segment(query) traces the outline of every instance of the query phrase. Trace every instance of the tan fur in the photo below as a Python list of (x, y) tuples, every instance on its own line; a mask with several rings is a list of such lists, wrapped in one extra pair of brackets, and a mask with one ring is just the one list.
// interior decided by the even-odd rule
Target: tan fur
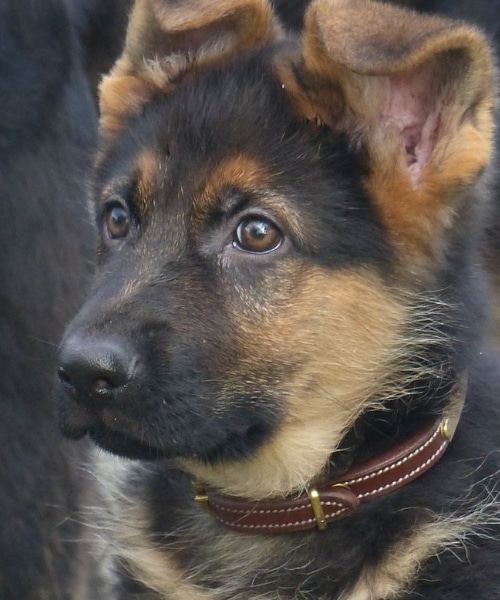
[(173, 34), (202, 29), (211, 23), (221, 23), (226, 21), (233, 21), (235, 25), (230, 25), (227, 29), (240, 32), (234, 51), (240, 52), (250, 48), (258, 47), (267, 42), (273, 33), (273, 24), (274, 20), (269, 3), (265, 0), (220, 0), (216, 3), (203, 0), (191, 0), (181, 3), (162, 0), (153, 0), (154, 11), (158, 21), (163, 29)]
[(160, 156), (158, 152), (148, 149), (142, 152), (136, 160), (137, 186), (137, 190), (136, 197), (139, 210), (143, 216), (147, 214), (150, 208), (150, 204), (153, 200), (152, 197), (154, 193), (162, 184), (162, 179), (165, 175), (166, 164), (164, 158)]
[(266, 189), (270, 182), (270, 176), (268, 172), (268, 168), (254, 158), (247, 157), (243, 155), (239, 155), (228, 159), (214, 169), (209, 175), (203, 186), (203, 190), (198, 195), (196, 203), (197, 214), (200, 218), (204, 213), (206, 209), (212, 207), (215, 199), (222, 193), (233, 186), (243, 192), (247, 191), (254, 193), (261, 189), (267, 191)]
[[(248, 461), (212, 467), (186, 460), (182, 465), (206, 482), (230, 494), (253, 498), (289, 493), (302, 488), (322, 471), (344, 434), (382, 386), (390, 364), (399, 351), (400, 333), (405, 317), (404, 309), (370, 272), (355, 273), (351, 271), (333, 273), (316, 268), (305, 274), (295, 293), (292, 304), (286, 304), (279, 315), (266, 313), (263, 309), (258, 325), (251, 313), (252, 299), (248, 299), (248, 317), (240, 313), (238, 330), (235, 335), (245, 347), (244, 357), (234, 368), (236, 372), (229, 380), (245, 382), (245, 373), (258, 371), (258, 365), (280, 361), (287, 355), (289, 362), (301, 365), (282, 391), (286, 413), (283, 424), (273, 438)], [(261, 335), (255, 340), (254, 332), (256, 327), (271, 334), (268, 338)]]
[(365, 571), (350, 594), (346, 596), (345, 600), (394, 600), (401, 597), (402, 593), (406, 592), (418, 570), (420, 564), (431, 556), (438, 554), (447, 546), (460, 545), (460, 541), (470, 525), (465, 522), (433, 522), (422, 526), (414, 533), (394, 546), (379, 563), (372, 568)]
[(403, 257), (415, 263), (420, 262), (426, 270), (441, 259), (444, 248), (444, 233), (451, 228), (460, 205), (461, 192), (471, 185), (488, 163), (491, 151), (490, 140), (483, 139), (472, 125), (466, 123), (452, 139), (443, 139), (434, 150), (434, 160), (426, 169), (422, 185), (415, 189), (410, 179), (403, 154), (395, 143), (394, 136), (381, 134), (378, 140), (374, 139), (370, 142), (372, 173), (366, 182), (366, 187), (378, 210), (393, 242)]
[(130, 70), (126, 67), (128, 61), (125, 56), (121, 62), (122, 67), (115, 66), (116, 74), (104, 78), (100, 86), (100, 132), (104, 141), (109, 141), (114, 138), (122, 131), (125, 119), (138, 114), (143, 106), (152, 96), (154, 89), (150, 83), (128, 74), (119, 75), (121, 69), (125, 74)]
[[(239, 308), (239, 327), (236, 334), (246, 349), (240, 362), (234, 366), (229, 391), (235, 391), (235, 381), (244, 387), (248, 378), (268, 363), (288, 361), (295, 373), (281, 391), (286, 413), (279, 431), (248, 460), (213, 467), (193, 461), (182, 461), (181, 466), (201, 480), (231, 495), (257, 499), (301, 490), (309, 483), (321, 477), (331, 455), (361, 412), (370, 409), (382, 409), (382, 404), (403, 395), (405, 387), (423, 374), (423, 366), (414, 367), (406, 359), (418, 352), (421, 343), (442, 343), (435, 329), (429, 330), (428, 323), (434, 311), (439, 315), (440, 307), (418, 294), (402, 294), (396, 289), (385, 287), (376, 275), (366, 270), (334, 273), (317, 268), (306, 273), (302, 284), (294, 287), (293, 304), (284, 304), (279, 315), (250, 297)], [(267, 339), (261, 334), (256, 342), (254, 332), (256, 327), (261, 331), (270, 331)], [(257, 323), (251, 313), (257, 309), (262, 319)], [(407, 327), (411, 323), (412, 337), (407, 337)], [(225, 409), (222, 397), (221, 410)]]
[(228, 159), (216, 168), (216, 170), (207, 179), (203, 195), (209, 202), (213, 203), (213, 198), (226, 187), (231, 186), (237, 186), (244, 191), (251, 191), (270, 183), (270, 178), (267, 167), (254, 158), (251, 158), (240, 155)]

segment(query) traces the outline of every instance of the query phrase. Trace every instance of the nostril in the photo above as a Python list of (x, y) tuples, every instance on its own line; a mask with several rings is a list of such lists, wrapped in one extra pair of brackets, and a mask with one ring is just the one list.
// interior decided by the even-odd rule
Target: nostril
[(62, 366), (58, 368), (58, 378), (62, 385), (68, 388), (73, 388), (73, 383), (71, 379)]

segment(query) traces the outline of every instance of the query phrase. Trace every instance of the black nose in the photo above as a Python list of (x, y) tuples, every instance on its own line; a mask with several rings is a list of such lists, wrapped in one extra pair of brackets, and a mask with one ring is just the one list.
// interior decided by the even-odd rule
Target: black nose
[(60, 381), (67, 390), (78, 398), (87, 399), (105, 399), (127, 384), (133, 376), (137, 365), (137, 354), (132, 346), (123, 339), (108, 337), (84, 336), (73, 334), (64, 343), (61, 349), (58, 376)]

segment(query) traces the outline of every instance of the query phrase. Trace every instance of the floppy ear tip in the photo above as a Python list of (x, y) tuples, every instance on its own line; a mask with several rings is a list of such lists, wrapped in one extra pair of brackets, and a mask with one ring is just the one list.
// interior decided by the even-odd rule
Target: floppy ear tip
[(109, 137), (121, 130), (126, 119), (139, 113), (145, 103), (149, 101), (154, 91), (153, 87), (145, 80), (141, 78), (130, 74), (118, 75), (112, 73), (103, 79), (99, 87), (100, 128), (101, 134), (105, 137)]
[(101, 112), (122, 112), (121, 107), (132, 107), (148, 100), (152, 92), (152, 87), (147, 81), (133, 74), (115, 75), (111, 74), (103, 79), (99, 87), (99, 95)]
[(142, 2), (150, 2), (149, 10), (162, 30), (169, 33), (176, 33), (192, 29), (196, 29), (217, 21), (221, 21), (227, 18), (235, 17), (244, 28), (258, 30), (263, 28), (267, 30), (273, 19), (273, 11), (269, 0), (218, 0), (218, 2), (211, 2), (207, 0), (192, 0), (180, 3), (175, 0), (142, 0)]
[(310, 47), (310, 53), (331, 53), (338, 64), (344, 64), (351, 70), (368, 75), (387, 74), (401, 68), (416, 66), (439, 51), (466, 50), (471, 61), (488, 76), (494, 71), (491, 47), (485, 33), (473, 25), (445, 17), (418, 13), (410, 8), (372, 0), (313, 0), (307, 11), (305, 21), (305, 45)]
[(479, 76), (487, 76), (496, 79), (496, 67), (491, 44), (484, 31), (470, 24), (450, 21), (449, 22), (451, 26), (449, 31), (442, 32), (439, 44), (443, 51), (461, 51), (465, 52), (470, 63)]

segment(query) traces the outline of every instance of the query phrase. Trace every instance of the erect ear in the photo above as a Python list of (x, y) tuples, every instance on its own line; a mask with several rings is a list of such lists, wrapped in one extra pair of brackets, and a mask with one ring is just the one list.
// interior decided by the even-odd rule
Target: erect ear
[(292, 101), (305, 118), (319, 120), (335, 131), (347, 134), (354, 144), (367, 150), (370, 173), (365, 184), (394, 241), (404, 254), (426, 256), (434, 261), (464, 193), (473, 185), (490, 160), (493, 140), (493, 112), (496, 96), (495, 75), (488, 43), (478, 30), (455, 21), (421, 15), (387, 4), (365, 0), (315, 0), (308, 10), (300, 66), (290, 69), (282, 68), (282, 78), (289, 78)]
[(124, 119), (139, 112), (142, 106), (158, 90), (167, 92), (172, 89), (178, 77), (187, 72), (196, 70), (224, 60), (237, 53), (262, 46), (282, 34), (267, 0), (136, 0), (129, 24), (124, 52), (109, 75), (103, 80), (100, 89), (101, 130), (106, 139), (122, 129)]

